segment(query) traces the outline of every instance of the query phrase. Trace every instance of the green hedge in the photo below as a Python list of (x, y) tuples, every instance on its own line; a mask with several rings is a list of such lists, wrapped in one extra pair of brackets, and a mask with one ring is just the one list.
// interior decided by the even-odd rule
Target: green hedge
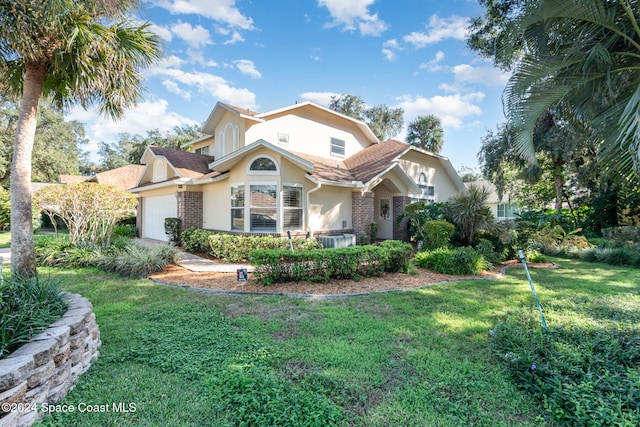
[[(290, 250), (290, 244), (287, 238), (270, 236), (242, 235), (234, 235), (223, 233), (216, 233), (199, 229), (189, 228), (182, 233), (182, 246), (186, 251), (194, 253), (203, 253), (226, 262), (246, 262), (249, 258), (249, 252), (256, 249), (273, 250)], [(306, 239), (300, 238), (293, 238), (292, 241), (295, 252), (313, 249), (319, 249), (321, 246), (315, 238)]]
[(332, 278), (341, 280), (348, 279), (357, 280), (362, 277), (378, 276), (386, 272), (407, 271), (412, 250), (410, 245), (400, 242), (384, 242), (379, 246), (373, 245), (359, 246), (336, 249), (317, 249), (294, 252), (283, 250), (254, 250), (249, 253), (250, 261), (256, 268), (254, 274), (264, 285), (297, 281), (325, 282)]
[(432, 220), (430, 221), (426, 221), (423, 227), (424, 231), (424, 249), (429, 250), (440, 248), (448, 247), (451, 239), (455, 231), (455, 226), (452, 224), (444, 220)]
[(476, 275), (487, 267), (487, 264), (483, 257), (470, 247), (461, 247), (453, 249), (440, 248), (432, 251), (427, 251), (419, 253), (415, 256), (414, 261), (418, 266), (431, 270), (445, 274), (460, 275)]

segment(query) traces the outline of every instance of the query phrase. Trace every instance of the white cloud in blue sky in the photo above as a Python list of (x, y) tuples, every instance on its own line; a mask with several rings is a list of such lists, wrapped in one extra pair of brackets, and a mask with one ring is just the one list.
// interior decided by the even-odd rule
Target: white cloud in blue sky
[[(503, 120), (501, 101), (501, 93), (508, 76), (469, 50), (465, 43), (467, 20), (483, 12), (476, 2), (458, 0), (400, 3), (395, 0), (318, 0), (301, 2), (297, 0), (259, 1), (213, 0), (144, 0), (140, 18), (147, 21), (164, 42), (164, 58), (146, 73), (146, 97), (141, 106), (128, 112), (124, 120), (115, 124), (97, 117), (94, 112), (82, 112), (76, 108), (70, 115), (87, 123), (86, 128), (94, 149), (99, 141), (114, 142), (119, 132), (140, 133), (162, 126), (168, 131), (174, 126), (204, 122), (217, 100), (257, 111), (264, 111), (285, 107), (302, 100), (309, 100), (327, 106), (332, 96), (346, 93), (359, 96), (368, 104), (404, 108), (405, 125), (420, 115), (433, 114), (441, 118), (445, 129), (443, 154), (449, 157), (456, 168), (475, 165), (481, 138)], [(397, 138), (404, 139), (404, 130)]]

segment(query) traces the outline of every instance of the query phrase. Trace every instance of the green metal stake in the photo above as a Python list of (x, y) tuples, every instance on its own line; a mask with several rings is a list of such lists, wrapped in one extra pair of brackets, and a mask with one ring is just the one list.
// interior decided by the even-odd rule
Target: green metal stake
[(521, 261), (524, 267), (527, 277), (529, 281), (530, 285), (538, 310), (540, 314), (543, 327), (547, 330), (547, 324), (544, 317), (541, 306), (530, 275), (526, 262), (523, 251), (520, 249), (518, 249), (518, 254)]

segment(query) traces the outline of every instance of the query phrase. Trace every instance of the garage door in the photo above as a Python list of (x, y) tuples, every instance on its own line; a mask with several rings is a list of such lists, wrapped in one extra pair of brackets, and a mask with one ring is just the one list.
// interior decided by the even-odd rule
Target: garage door
[(168, 237), (165, 233), (164, 226), (164, 218), (177, 217), (177, 203), (175, 194), (169, 195), (147, 197), (143, 198), (143, 211), (142, 234), (143, 237), (157, 240), (168, 241)]

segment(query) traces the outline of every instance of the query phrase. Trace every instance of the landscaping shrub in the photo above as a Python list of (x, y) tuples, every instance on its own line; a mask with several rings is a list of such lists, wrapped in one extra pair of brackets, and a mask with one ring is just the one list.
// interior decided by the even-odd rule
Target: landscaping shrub
[(95, 266), (107, 271), (111, 271), (127, 277), (145, 277), (151, 273), (161, 271), (167, 266), (173, 263), (177, 250), (173, 247), (167, 244), (158, 245), (152, 248), (143, 246), (128, 238), (114, 239), (111, 245), (106, 248), (100, 248), (88, 246), (79, 246), (72, 244), (67, 236), (38, 236), (35, 242), (35, 252), (37, 264), (42, 266), (76, 268), (81, 267)]
[(35, 335), (47, 327), (66, 312), (67, 307), (60, 290), (59, 283), (52, 280), (43, 280), (36, 278), (25, 279), (17, 278), (12, 279), (0, 285), (0, 359), (4, 358)]
[(483, 257), (470, 247), (460, 247), (453, 249), (441, 248), (431, 251), (419, 252), (414, 258), (414, 262), (419, 266), (431, 270), (445, 274), (458, 275), (476, 275), (481, 271), (489, 267)]
[(164, 225), (165, 233), (168, 237), (170, 242), (175, 245), (179, 246), (181, 242), (181, 218), (164, 218)]
[(10, 192), (1, 187), (0, 188), (0, 231), (7, 231), (10, 227), (10, 213), (11, 209), (10, 204)]
[(138, 234), (137, 226), (128, 224), (126, 225), (115, 225), (113, 232), (113, 237), (117, 237), (136, 238)]
[(452, 224), (444, 220), (431, 220), (425, 222), (423, 226), (424, 230), (423, 234), (424, 238), (422, 249), (429, 250), (448, 247), (451, 239), (455, 231), (455, 226)]
[(501, 263), (504, 259), (501, 254), (500, 254), (495, 251), (494, 244), (490, 240), (484, 239), (479, 239), (475, 247), (476, 252), (484, 258), (486, 262), (493, 265)]
[(411, 246), (401, 242), (384, 244), (379, 246), (373, 245), (359, 246), (336, 249), (317, 249), (294, 252), (283, 250), (255, 250), (250, 253), (251, 262), (256, 268), (254, 274), (264, 285), (296, 281), (325, 282), (330, 279), (348, 279), (357, 280), (362, 277), (380, 276), (383, 272), (395, 272), (408, 269)]
[(192, 253), (208, 253), (210, 250), (209, 238), (215, 233), (206, 230), (193, 228), (189, 228), (184, 230), (181, 237), (182, 243), (182, 248), (186, 251)]
[[(245, 262), (249, 260), (249, 255), (250, 251), (258, 249), (275, 250), (290, 250), (289, 240), (281, 237), (267, 236), (259, 236), (253, 235), (245, 236), (220, 233), (214, 233), (209, 238), (209, 248), (206, 253), (215, 258), (227, 262)], [(309, 239), (294, 238), (292, 241), (295, 252), (313, 249), (319, 249), (321, 246), (315, 238)]]
[[(620, 322), (616, 309), (610, 312), (600, 309), (599, 318), (607, 318), (599, 324), (576, 325), (571, 320), (564, 324), (552, 325), (545, 331), (540, 326), (540, 321), (535, 313), (513, 312), (494, 328), (492, 342), (494, 354), (508, 367), (511, 377), (520, 388), (530, 393), (537, 400), (548, 416), (560, 425), (606, 425), (635, 426), (640, 425), (640, 380), (637, 369), (640, 362), (640, 333), (637, 314)], [(579, 300), (572, 303), (584, 307), (607, 307), (608, 301)]]
[(619, 266), (628, 265), (632, 265), (635, 252), (625, 248), (617, 248), (603, 251), (604, 256), (602, 261), (608, 264)]
[(606, 239), (621, 242), (633, 242), (640, 243), (640, 227), (634, 226), (621, 226), (617, 227), (602, 228), (602, 234)]

